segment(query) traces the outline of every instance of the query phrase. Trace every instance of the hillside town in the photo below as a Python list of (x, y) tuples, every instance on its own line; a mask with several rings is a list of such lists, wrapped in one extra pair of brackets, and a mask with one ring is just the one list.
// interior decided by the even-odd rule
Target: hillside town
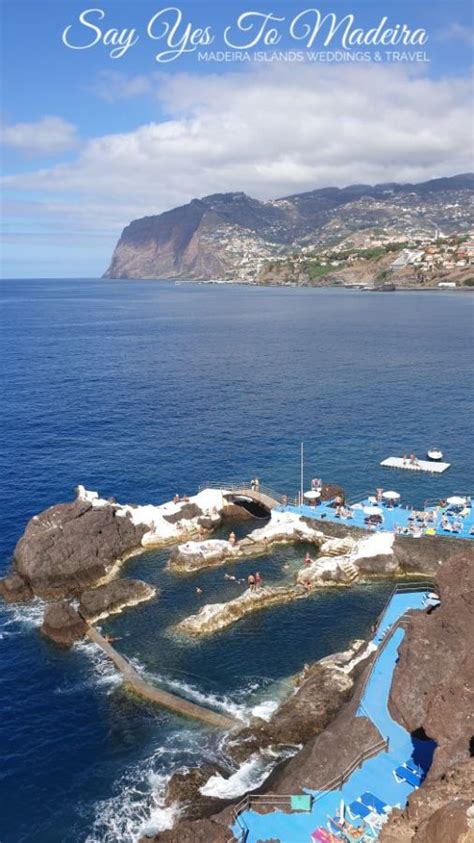
[(283, 259), (270, 261), (259, 268), (257, 280), (264, 283), (282, 283), (286, 283), (364, 287), (374, 287), (391, 284), (406, 287), (474, 287), (474, 230), (464, 234), (444, 235), (438, 230), (430, 237), (414, 234), (410, 237), (381, 230), (360, 231), (335, 245), (323, 248), (312, 245), (303, 246), (300, 252), (289, 255)]

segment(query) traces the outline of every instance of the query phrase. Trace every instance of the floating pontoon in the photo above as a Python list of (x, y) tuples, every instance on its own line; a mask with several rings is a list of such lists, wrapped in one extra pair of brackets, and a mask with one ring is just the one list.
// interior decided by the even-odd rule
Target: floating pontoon
[(381, 466), (385, 467), (415, 471), (423, 471), (431, 473), (442, 473), (450, 467), (449, 463), (424, 460), (409, 461), (411, 460), (398, 457), (389, 457), (380, 463)]

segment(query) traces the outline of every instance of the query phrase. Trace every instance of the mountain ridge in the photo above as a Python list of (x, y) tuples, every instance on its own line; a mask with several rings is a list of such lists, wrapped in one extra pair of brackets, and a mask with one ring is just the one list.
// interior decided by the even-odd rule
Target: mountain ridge
[(210, 194), (156, 215), (150, 215), (131, 221), (124, 229), (114, 251), (110, 265), (103, 278), (162, 279), (185, 278), (192, 280), (226, 279), (231, 280), (255, 279), (265, 262), (283, 258), (305, 247), (316, 247), (338, 242), (353, 233), (376, 227), (407, 234), (419, 232), (422, 237), (441, 229), (449, 234), (465, 230), (472, 224), (471, 201), (474, 194), (474, 173), (466, 173), (412, 184), (389, 183), (320, 188), (266, 201), (256, 199), (241, 191)]

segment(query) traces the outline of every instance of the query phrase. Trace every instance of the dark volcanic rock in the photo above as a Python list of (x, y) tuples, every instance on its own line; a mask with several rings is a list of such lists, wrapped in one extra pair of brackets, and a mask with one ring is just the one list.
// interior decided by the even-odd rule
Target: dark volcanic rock
[(33, 593), (27, 582), (17, 573), (12, 573), (0, 581), (0, 594), (7, 603), (26, 602), (32, 599)]
[(225, 801), (200, 794), (200, 789), (208, 780), (212, 776), (218, 773), (226, 777), (230, 772), (214, 764), (206, 764), (198, 768), (178, 772), (173, 775), (168, 783), (165, 802), (168, 806), (177, 802), (180, 806), (180, 815), (182, 819), (190, 820), (207, 817), (222, 809)]
[(71, 645), (76, 641), (84, 637), (88, 627), (85, 621), (75, 609), (68, 602), (64, 601), (62, 602), (50, 604), (45, 610), (41, 632), (56, 643), (67, 646)]
[(305, 744), (312, 738), (321, 733), (352, 694), (354, 685), (354, 678), (324, 660), (310, 667), (303, 681), (295, 694), (282, 704), (268, 722), (259, 720), (239, 732), (228, 747), (229, 754), (241, 763), (258, 749), (277, 744)]
[(451, 764), (468, 759), (470, 754), (470, 739), (474, 731), (474, 552), (471, 547), (440, 567), (437, 580), (442, 604), (431, 613), (416, 614), (410, 619), (409, 634), (404, 637), (390, 693), (389, 706), (393, 717), (411, 732), (421, 729), (438, 744), (430, 776), (436, 777), (443, 774)]
[(404, 811), (394, 811), (380, 836), (380, 843), (449, 843), (474, 843), (474, 812), (472, 808), (474, 796), (474, 759), (448, 772), (444, 777), (433, 782), (427, 782), (410, 796), (407, 807)]
[(379, 741), (381, 737), (377, 730), (370, 720), (364, 717), (354, 717), (350, 707), (344, 709), (332, 723), (320, 734), (309, 741), (300, 752), (275, 771), (265, 783), (264, 790), (277, 793), (298, 793), (304, 788), (321, 789), (333, 778), (341, 774), (354, 760), (362, 752)]
[(135, 605), (151, 598), (156, 594), (156, 590), (151, 586), (139, 580), (125, 579), (117, 579), (96, 588), (83, 592), (80, 598), (79, 609), (81, 615), (89, 621), (94, 622), (122, 609), (123, 607)]
[(108, 573), (113, 563), (140, 547), (141, 539), (147, 529), (144, 525), (134, 526), (129, 517), (117, 517), (114, 506), (93, 507), (90, 503), (78, 499), (73, 503), (55, 505), (30, 520), (22, 537), (17, 544), (14, 555), (14, 569), (27, 583), (35, 594), (46, 599), (50, 599), (77, 594), (85, 588), (98, 582)]
[(173, 524), (179, 521), (184, 520), (190, 520), (198, 517), (203, 515), (202, 511), (196, 504), (192, 503), (188, 503), (183, 506), (176, 512), (172, 514), (168, 515), (163, 515), (164, 519)]

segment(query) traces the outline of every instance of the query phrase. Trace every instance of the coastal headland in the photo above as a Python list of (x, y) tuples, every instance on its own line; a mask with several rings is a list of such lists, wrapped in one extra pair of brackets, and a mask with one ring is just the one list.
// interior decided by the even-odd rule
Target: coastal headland
[[(117, 576), (127, 558), (152, 546), (171, 546), (169, 572), (183, 577), (204, 567), (256, 557), (262, 558), (278, 543), (308, 548), (304, 563), (294, 572), (292, 584), (249, 587), (230, 602), (204, 605), (200, 612), (180, 621), (176, 630), (185, 635), (212, 635), (256, 610), (309, 597), (318, 589), (344, 587), (382, 577), (407, 582), (427, 577), (442, 601), (439, 605), (409, 613), (388, 703), (392, 716), (411, 734), (421, 734), (436, 742), (436, 751), (426, 781), (408, 802), (408, 807), (392, 814), (380, 838), (387, 843), (439, 843), (433, 832), (433, 815), (451, 816), (454, 799), (456, 828), (464, 833), (468, 819), (465, 794), (474, 780), (470, 758), (473, 631), (473, 543), (429, 534), (418, 538), (358, 528), (349, 523), (324, 520), (287, 510), (276, 495), (265, 516), (265, 523), (241, 538), (213, 539), (211, 534), (229, 519), (241, 518), (259, 501), (254, 489), (209, 489), (156, 506), (123, 505), (78, 486), (75, 502), (56, 505), (31, 519), (15, 550), (11, 573), (0, 582), (0, 593), (9, 603), (40, 597), (46, 602), (42, 632), (63, 646), (85, 637), (99, 644), (124, 675), (124, 687), (167, 707), (179, 712), (180, 698), (163, 699), (159, 688), (139, 687), (147, 683), (92, 625), (110, 614), (157, 596), (155, 589), (146, 583)], [(275, 794), (297, 793), (303, 787), (316, 789), (382, 738), (369, 718), (356, 716), (362, 686), (375, 660), (377, 647), (369, 640), (353, 642), (349, 649), (306, 666), (294, 680), (294, 691), (267, 720), (257, 716), (245, 724), (208, 710), (192, 711), (192, 704), (181, 699), (183, 715), (203, 719), (227, 732), (226, 755), (236, 765), (267, 765), (267, 779), (257, 792)], [(236, 771), (225, 767), (177, 775), (169, 782), (167, 799), (183, 802), (179, 825), (152, 838), (160, 843), (204, 840), (208, 843), (228, 843), (235, 799), (242, 795)]]

